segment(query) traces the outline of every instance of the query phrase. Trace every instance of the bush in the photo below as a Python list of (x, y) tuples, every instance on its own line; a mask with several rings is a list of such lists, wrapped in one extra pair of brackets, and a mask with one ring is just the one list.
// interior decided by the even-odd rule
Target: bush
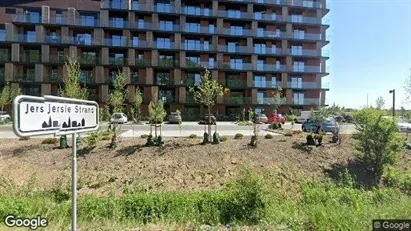
[(293, 130), (292, 133), (295, 134), (302, 134), (302, 131), (300, 130)]
[(197, 138), (199, 137), (195, 134), (190, 134), (188, 137), (188, 138), (193, 139)]
[(105, 140), (104, 141), (106, 140), (110, 140), (112, 138), (109, 136), (103, 136), (102, 135), (101, 140)]
[(285, 136), (291, 136), (289, 137), (293, 136), (293, 133), (292, 132), (288, 132), (283, 135)]
[(306, 142), (307, 140), (306, 144), (309, 145), (316, 145), (314, 137), (310, 134), (306, 136)]
[(146, 134), (142, 134), (141, 137), (142, 138), (144, 139), (148, 137), (150, 135)]
[(294, 122), (296, 118), (294, 115), (290, 114), (291, 115), (286, 115), (286, 120), (290, 122)]
[(266, 134), (265, 137), (265, 139), (273, 139), (273, 135), (271, 134)]
[(47, 138), (43, 140), (42, 143), (43, 144), (55, 144), (59, 142), (60, 141), (56, 138)]
[(234, 139), (242, 139), (243, 138), (243, 134), (239, 133), (236, 133), (234, 137)]
[(99, 132), (92, 132), (85, 138), (85, 142), (89, 150), (91, 150), (95, 148), (100, 140), (101, 140), (101, 136)]
[(221, 136), (220, 139), (221, 142), (224, 142), (228, 140), (228, 137), (224, 136)]

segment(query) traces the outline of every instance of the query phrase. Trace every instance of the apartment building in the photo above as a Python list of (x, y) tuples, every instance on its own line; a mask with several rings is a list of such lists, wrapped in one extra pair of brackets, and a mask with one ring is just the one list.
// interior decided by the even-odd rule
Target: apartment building
[(149, 102), (156, 98), (163, 100), (167, 111), (181, 110), (185, 119), (196, 119), (204, 112), (203, 107), (194, 101), (187, 87), (199, 84), (200, 77), (206, 68), (210, 70), (213, 79), (230, 89), (223, 97), (219, 98), (215, 110), (219, 116), (233, 116), (250, 107), (259, 112), (271, 113), (270, 99), (280, 86), (287, 102), (278, 109), (284, 114), (292, 108), (308, 110), (326, 105), (325, 94), (329, 87), (322, 84), (322, 78), (328, 75), (326, 63), (328, 56), (321, 49), (329, 43), (326, 38), (327, 25), (323, 19), (329, 11), (324, 0), (312, 1), (294, 0), (221, 0), (80, 0), (6, 1), (0, 7), (0, 88), (7, 81), (15, 88), (20, 87), (23, 94), (39, 96), (49, 94), (58, 96), (66, 72), (64, 64), (66, 57), (76, 58), (81, 64), (80, 82), (90, 90), (90, 99), (106, 105), (116, 72), (123, 71), (126, 75), (128, 102), (133, 102), (136, 88), (140, 89), (143, 95), (143, 113), (146, 114)]

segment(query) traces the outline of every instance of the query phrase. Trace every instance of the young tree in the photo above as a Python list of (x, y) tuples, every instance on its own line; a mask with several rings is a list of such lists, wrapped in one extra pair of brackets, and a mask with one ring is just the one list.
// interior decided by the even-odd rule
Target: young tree
[(86, 87), (85, 86), (82, 88), (79, 82), (80, 74), (81, 73), (80, 66), (79, 62), (75, 59), (69, 57), (65, 63), (66, 69), (66, 75), (64, 79), (63, 80), (64, 84), (64, 88), (62, 90), (60, 85), (60, 95), (63, 97), (79, 99), (83, 99), (84, 100), (88, 99), (88, 92)]
[(141, 121), (141, 106), (143, 101), (143, 97), (141, 95), (140, 89), (137, 87), (135, 94), (134, 105), (133, 104), (135, 115), (132, 116), (134, 116), (137, 123)]
[(273, 113), (277, 113), (278, 108), (282, 105), (286, 103), (286, 97), (284, 97), (282, 93), (282, 89), (283, 88), (279, 87), (276, 92), (275, 92), (273, 97), (268, 101), (268, 105), (269, 104), (271, 105), (273, 109)]
[(376, 109), (378, 110), (382, 110), (384, 108), (385, 102), (384, 98), (381, 96), (379, 96), (376, 101)]
[[(157, 124), (160, 124), (160, 132), (161, 130), (161, 125), (165, 118), (167, 114), (164, 108), (164, 102), (160, 100), (154, 100), (156, 101), (151, 101), (148, 108), (149, 112), (150, 124), (154, 123), (155, 125), (155, 137), (157, 140)], [(150, 130), (150, 136), (151, 134), (151, 128)]]
[[(119, 71), (115, 76), (114, 83), (114, 90), (110, 93), (108, 98), (109, 104), (113, 109), (114, 114), (115, 113), (122, 113), (123, 111), (123, 106), (127, 96), (124, 90), (125, 84), (125, 77), (124, 73)], [(116, 133), (117, 124), (113, 124), (113, 134), (110, 146), (111, 148), (115, 148), (118, 146), (117, 131)]]
[(6, 84), (2, 90), (0, 94), (0, 105), (1, 111), (3, 111), (5, 106), (10, 103), (12, 99), (11, 98), (11, 88), (9, 84), (10, 83), (6, 83)]
[[(210, 71), (206, 69), (204, 74), (201, 76), (200, 85), (196, 88), (190, 85), (189, 91), (193, 94), (195, 102), (205, 105), (207, 108), (208, 115), (211, 115), (211, 109), (216, 103), (218, 97), (222, 97), (229, 89), (225, 88), (216, 81), (212, 79)], [(208, 132), (209, 142), (211, 142), (211, 116), (208, 116), (209, 120), (208, 127)]]
[(396, 122), (392, 119), (383, 119), (384, 112), (370, 108), (366, 108), (354, 113), (354, 122), (357, 132), (352, 136), (356, 141), (356, 149), (360, 152), (358, 156), (359, 160), (363, 162), (373, 173), (375, 178), (375, 182), (379, 183), (385, 166), (394, 164), (397, 159), (397, 155), (403, 147), (404, 143), (404, 139), (400, 136)]

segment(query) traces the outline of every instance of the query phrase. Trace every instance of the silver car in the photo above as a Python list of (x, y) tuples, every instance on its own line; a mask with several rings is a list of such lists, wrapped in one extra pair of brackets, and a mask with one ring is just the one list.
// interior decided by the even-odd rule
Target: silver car
[(259, 114), (254, 117), (254, 122), (257, 123), (261, 124), (262, 123), (268, 123), (268, 117), (264, 114)]
[(173, 112), (168, 116), (168, 120), (170, 124), (179, 124), (182, 120), (181, 114), (180, 116), (177, 112)]
[(127, 116), (123, 113), (114, 113), (111, 117), (110, 122), (113, 123), (118, 123), (123, 124), (127, 122)]

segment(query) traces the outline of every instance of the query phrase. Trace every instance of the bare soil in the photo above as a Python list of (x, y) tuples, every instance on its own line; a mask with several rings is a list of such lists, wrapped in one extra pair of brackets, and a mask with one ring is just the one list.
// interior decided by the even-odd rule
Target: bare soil
[[(123, 192), (126, 184), (152, 191), (181, 189), (188, 190), (214, 189), (223, 187), (229, 180), (234, 178), (244, 166), (268, 172), (274, 172), (279, 170), (307, 178), (322, 178), (326, 177), (325, 171), (331, 171), (342, 166), (347, 166), (354, 158), (354, 141), (346, 134), (341, 145), (331, 144), (328, 139), (324, 140), (325, 145), (318, 147), (301, 145), (305, 142), (305, 137), (297, 134), (292, 137), (276, 136), (272, 139), (260, 138), (258, 148), (248, 148), (249, 137), (238, 140), (231, 138), (218, 145), (200, 145), (201, 139), (192, 139), (184, 138), (166, 139), (163, 148), (155, 147), (144, 147), (146, 139), (123, 139), (115, 151), (108, 148), (109, 141), (101, 141), (97, 148), (86, 154), (82, 149), (86, 146), (81, 144), (78, 159), (79, 194), (105, 194), (113, 189), (119, 194)], [(65, 149), (59, 149), (57, 144), (41, 144), (42, 139), (31, 139), (23, 142), (17, 139), (1, 139), (0, 144), (0, 174), (18, 184), (29, 180), (32, 176), (36, 176), (39, 187), (50, 188), (61, 176), (68, 184), (71, 174), (71, 148)], [(411, 150), (404, 150), (397, 165), (400, 169), (407, 170), (411, 167)]]

